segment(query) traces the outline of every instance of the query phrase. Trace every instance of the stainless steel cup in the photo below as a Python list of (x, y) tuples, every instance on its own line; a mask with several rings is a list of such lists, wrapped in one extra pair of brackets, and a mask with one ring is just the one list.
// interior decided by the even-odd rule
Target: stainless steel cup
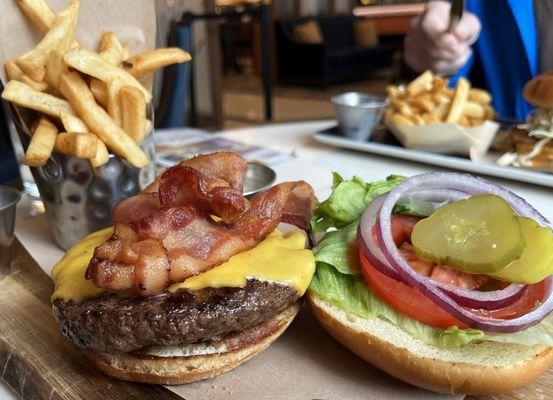
[[(30, 168), (44, 204), (49, 224), (56, 242), (62, 249), (67, 250), (91, 232), (110, 226), (112, 222), (111, 214), (114, 206), (120, 201), (137, 193), (155, 179), (155, 146), (151, 131), (140, 145), (152, 162), (140, 169), (133, 166), (120, 157), (111, 154), (108, 163), (97, 168), (92, 167), (88, 160), (56, 153), (52, 154), (45, 166)], [(32, 119), (20, 114), (24, 111), (14, 107), (10, 107), (17, 130), (24, 148), (27, 148), (30, 137), (29, 129), (25, 122)]]
[(333, 103), (340, 131), (343, 135), (356, 140), (365, 141), (369, 139), (377, 126), (382, 119), (385, 109), (389, 103), (388, 99), (385, 95), (367, 94), (356, 92), (349, 92), (337, 95), (331, 97), (331, 102)]
[(5, 266), (9, 265), (10, 260), (11, 246), (13, 242), (16, 210), (16, 206), (21, 197), (21, 195), (19, 191), (13, 188), (5, 186), (0, 186), (0, 266)]

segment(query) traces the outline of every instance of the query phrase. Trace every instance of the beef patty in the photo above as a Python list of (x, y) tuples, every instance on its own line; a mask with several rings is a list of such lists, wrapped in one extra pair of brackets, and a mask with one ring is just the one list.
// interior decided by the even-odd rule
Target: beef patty
[(279, 284), (254, 280), (249, 280), (244, 288), (208, 288), (197, 291), (180, 291), (176, 293), (146, 298), (138, 296), (126, 298), (119, 297), (114, 294), (106, 294), (76, 302), (59, 298), (53, 302), (54, 313), (64, 335), (79, 347), (102, 353), (125, 353), (151, 346), (181, 345), (207, 341), (216, 341), (227, 335), (252, 327), (280, 313), (295, 303), (299, 297), (297, 292), (292, 288)]

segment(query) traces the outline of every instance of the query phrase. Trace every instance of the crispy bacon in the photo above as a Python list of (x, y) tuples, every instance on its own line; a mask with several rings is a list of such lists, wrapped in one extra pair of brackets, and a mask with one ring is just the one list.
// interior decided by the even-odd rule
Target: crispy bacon
[[(246, 163), (238, 154), (230, 152), (217, 152), (219, 153), (202, 154), (186, 160), (181, 161), (178, 166), (190, 167), (200, 172), (210, 179), (219, 179), (227, 182), (230, 187), (243, 191), (243, 177), (248, 168)], [(160, 177), (154, 181), (154, 182), (144, 189), (144, 192), (157, 192), (159, 187)]]
[(219, 216), (226, 222), (232, 222), (248, 208), (249, 203), (242, 195), (242, 186), (243, 176), (248, 166), (238, 154), (227, 152), (202, 155), (183, 161), (177, 166), (168, 169), (141, 193), (131, 197), (121, 202), (113, 209), (113, 224), (126, 224), (145, 217), (158, 210), (181, 205), (192, 205), (214, 213)]
[[(250, 208), (233, 224), (216, 221), (205, 211), (192, 206), (178, 206), (160, 210), (127, 225), (123, 224), (116, 225), (114, 233), (109, 240), (97, 248), (86, 272), (86, 279), (92, 279), (97, 286), (114, 290), (129, 290), (140, 295), (150, 295), (160, 293), (171, 283), (182, 281), (191, 276), (207, 270), (227, 260), (233, 255), (253, 247), (276, 229), (288, 206), (297, 209), (295, 202), (300, 199), (296, 194), (301, 193), (312, 201), (314, 198), (312, 190), (308, 184), (302, 181), (279, 184), (252, 199)], [(307, 201), (302, 196), (301, 201)]]

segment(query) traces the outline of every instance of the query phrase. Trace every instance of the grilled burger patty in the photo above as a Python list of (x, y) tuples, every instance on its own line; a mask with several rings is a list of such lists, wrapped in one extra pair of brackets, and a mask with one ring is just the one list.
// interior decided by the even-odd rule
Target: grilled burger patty
[(226, 335), (252, 327), (280, 313), (295, 303), (299, 298), (298, 294), (293, 288), (275, 283), (249, 280), (244, 288), (208, 288), (197, 291), (180, 291), (176, 293), (147, 298), (139, 297), (120, 298), (113, 294), (106, 294), (76, 302), (59, 298), (53, 302), (54, 313), (59, 323), (63, 334), (78, 346), (98, 353), (126, 353), (150, 346), (182, 345), (200, 342), (218, 340)]

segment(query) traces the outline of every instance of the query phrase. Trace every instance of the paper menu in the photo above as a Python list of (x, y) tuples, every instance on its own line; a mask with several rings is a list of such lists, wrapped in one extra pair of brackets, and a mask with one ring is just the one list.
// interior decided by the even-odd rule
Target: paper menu
[(198, 129), (188, 128), (182, 129), (157, 130), (155, 133), (156, 153), (156, 161), (160, 167), (169, 167), (184, 159), (186, 159), (201, 153), (208, 153), (224, 151), (229, 151), (237, 153), (246, 160), (251, 161), (258, 161), (273, 167), (286, 163), (295, 159), (294, 155), (277, 150), (250, 144), (225, 138), (220, 135), (214, 135)]

